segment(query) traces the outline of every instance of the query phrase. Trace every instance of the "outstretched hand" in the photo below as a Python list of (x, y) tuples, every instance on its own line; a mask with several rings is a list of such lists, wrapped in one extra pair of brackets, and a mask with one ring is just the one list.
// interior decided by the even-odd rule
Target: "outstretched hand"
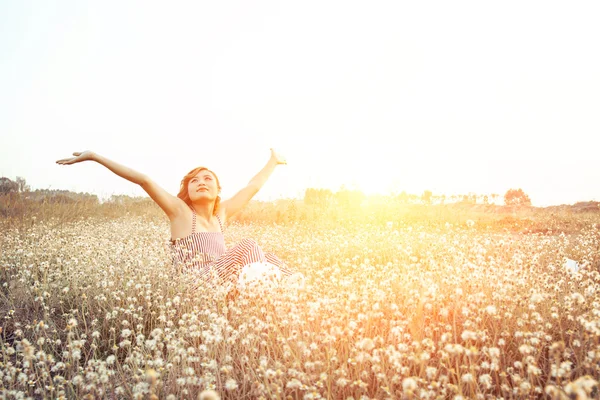
[(271, 159), (273, 159), (278, 165), (281, 164), (287, 164), (287, 162), (284, 157), (279, 154), (272, 148), (270, 149), (271, 153)]
[(57, 164), (62, 165), (68, 165), (88, 160), (92, 160), (93, 158), (93, 152), (91, 151), (85, 151), (83, 152), (74, 152), (73, 155), (74, 157), (65, 158), (60, 160), (56, 161)]

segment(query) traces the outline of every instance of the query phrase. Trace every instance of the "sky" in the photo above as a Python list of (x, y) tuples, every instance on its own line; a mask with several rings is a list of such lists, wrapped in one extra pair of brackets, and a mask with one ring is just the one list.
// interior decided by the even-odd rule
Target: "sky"
[(600, 127), (600, 23), (600, 3), (593, 1), (451, 1), (400, 2), (306, 1), (153, 2), (149, 1), (15, 1), (0, 1), (0, 176), (25, 178), (32, 188), (64, 189), (107, 197), (113, 194), (146, 195), (141, 188), (92, 161), (64, 167), (54, 161), (88, 149), (146, 174), (175, 196), (182, 178), (192, 167), (207, 166), (218, 174), (225, 199), (241, 189), (268, 161), (271, 146), (287, 158), (288, 165), (278, 167), (255, 199), (301, 197), (307, 187), (337, 189), (343, 185), (370, 193), (459, 193), (504, 194), (509, 188), (522, 188), (537, 206), (600, 200), (600, 167), (597, 162)]

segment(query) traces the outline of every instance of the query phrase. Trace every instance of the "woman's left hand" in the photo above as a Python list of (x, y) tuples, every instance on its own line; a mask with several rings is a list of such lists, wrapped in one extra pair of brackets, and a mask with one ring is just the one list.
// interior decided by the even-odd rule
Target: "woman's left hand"
[(287, 162), (284, 157), (279, 154), (272, 148), (270, 149), (271, 153), (271, 159), (275, 161), (277, 165), (282, 164), (287, 164)]

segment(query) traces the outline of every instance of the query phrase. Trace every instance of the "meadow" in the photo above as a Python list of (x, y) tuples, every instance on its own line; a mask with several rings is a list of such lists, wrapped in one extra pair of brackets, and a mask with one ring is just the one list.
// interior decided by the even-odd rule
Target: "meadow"
[[(306, 276), (305, 288), (281, 286), (268, 292), (244, 292), (230, 301), (222, 291), (194, 287), (194, 273), (175, 271), (170, 264), (168, 220), (152, 205), (14, 204), (22, 209), (1, 219), (0, 252), (0, 398), (231, 399), (378, 399), (599, 398), (600, 355), (600, 212), (525, 208), (396, 205), (379, 203), (350, 209), (306, 208), (291, 202), (254, 203), (227, 227), (226, 240), (230, 245), (248, 236)], [(582, 268), (573, 274), (564, 268), (566, 258), (578, 261)]]

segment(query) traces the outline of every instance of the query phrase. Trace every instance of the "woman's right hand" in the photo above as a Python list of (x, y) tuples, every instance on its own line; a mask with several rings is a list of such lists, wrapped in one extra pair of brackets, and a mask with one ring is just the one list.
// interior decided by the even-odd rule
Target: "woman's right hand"
[(74, 157), (67, 158), (56, 161), (57, 164), (64, 165), (68, 165), (88, 160), (93, 160), (94, 153), (91, 151), (85, 151), (83, 152), (74, 152), (73, 155)]

